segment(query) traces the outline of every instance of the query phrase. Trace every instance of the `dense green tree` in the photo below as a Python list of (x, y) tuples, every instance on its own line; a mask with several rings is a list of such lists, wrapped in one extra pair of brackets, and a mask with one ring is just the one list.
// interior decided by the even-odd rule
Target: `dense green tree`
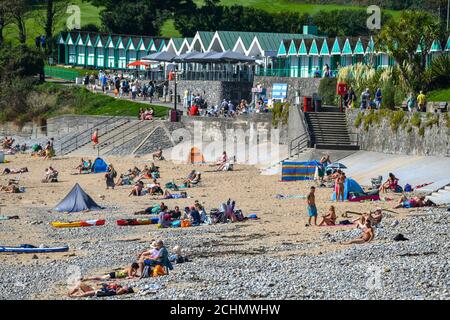
[[(442, 37), (442, 32), (439, 21), (433, 16), (425, 12), (413, 11), (404, 11), (398, 19), (393, 19), (383, 26), (383, 28), (376, 41), (379, 50), (388, 51), (398, 64), (402, 76), (408, 87), (416, 91), (426, 87), (428, 81), (426, 78), (427, 56), (429, 55), (433, 41)], [(416, 52), (420, 46), (421, 52)]]

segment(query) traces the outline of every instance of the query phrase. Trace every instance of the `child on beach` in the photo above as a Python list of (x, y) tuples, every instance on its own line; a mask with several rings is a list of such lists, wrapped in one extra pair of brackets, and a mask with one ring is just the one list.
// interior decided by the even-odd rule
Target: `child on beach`
[(310, 190), (310, 192), (307, 197), (307, 208), (309, 217), (308, 224), (305, 226), (311, 226), (311, 220), (314, 216), (314, 223), (317, 227), (317, 210), (315, 202), (315, 188), (313, 185)]
[(104, 280), (121, 279), (125, 278), (127, 279), (131, 279), (137, 277), (137, 272), (139, 268), (139, 266), (137, 263), (133, 263), (128, 267), (124, 269), (118, 271), (114, 271), (102, 276), (97, 276), (82, 278), (83, 281), (96, 280)]

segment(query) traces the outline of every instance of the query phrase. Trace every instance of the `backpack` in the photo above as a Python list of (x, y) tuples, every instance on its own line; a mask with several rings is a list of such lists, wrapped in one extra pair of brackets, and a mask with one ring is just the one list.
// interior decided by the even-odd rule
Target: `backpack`
[(412, 188), (410, 184), (406, 184), (404, 188), (404, 191), (407, 192), (412, 192)]

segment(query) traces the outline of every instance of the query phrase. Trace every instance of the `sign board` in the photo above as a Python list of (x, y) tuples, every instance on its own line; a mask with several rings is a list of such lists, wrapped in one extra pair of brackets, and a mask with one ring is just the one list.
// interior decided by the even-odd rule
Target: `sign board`
[(287, 93), (288, 85), (286, 84), (273, 84), (272, 94), (272, 98), (275, 99), (286, 99), (287, 97)]
[(265, 88), (261, 88), (257, 87), (258, 88), (252, 88), (252, 93), (265, 93), (266, 89)]

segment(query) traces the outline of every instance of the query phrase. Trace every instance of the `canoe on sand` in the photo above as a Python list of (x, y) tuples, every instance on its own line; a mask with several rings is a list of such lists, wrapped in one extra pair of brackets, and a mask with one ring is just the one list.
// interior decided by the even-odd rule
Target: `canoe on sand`
[(68, 246), (57, 247), (43, 248), (36, 247), (29, 245), (22, 245), (17, 247), (5, 246), (0, 246), (0, 252), (5, 252), (26, 253), (42, 253), (61, 252), (65, 252), (69, 250)]
[(125, 219), (121, 220), (118, 220), (116, 221), (117, 225), (122, 226), (129, 226), (144, 225), (148, 225), (153, 224), (155, 223), (151, 220), (153, 219)]
[(105, 220), (85, 220), (85, 221), (65, 222), (52, 222), (51, 225), (56, 228), (67, 228), (82, 227), (101, 226), (105, 224)]

